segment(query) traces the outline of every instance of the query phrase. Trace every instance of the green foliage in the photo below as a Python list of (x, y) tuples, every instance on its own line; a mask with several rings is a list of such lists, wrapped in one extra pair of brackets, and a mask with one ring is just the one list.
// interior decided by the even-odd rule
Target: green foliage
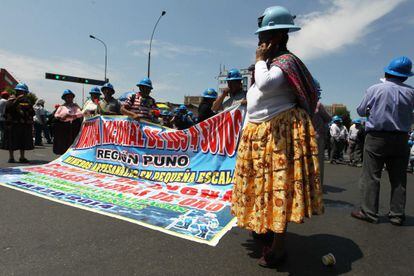
[(34, 105), (38, 98), (37, 98), (36, 94), (32, 93), (30, 93), (27, 95), (28, 101), (29, 99), (30, 104)]

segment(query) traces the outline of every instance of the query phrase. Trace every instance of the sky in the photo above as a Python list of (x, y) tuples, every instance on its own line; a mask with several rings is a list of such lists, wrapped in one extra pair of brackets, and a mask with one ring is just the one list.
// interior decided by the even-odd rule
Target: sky
[[(208, 87), (218, 88), (217, 78), (221, 64), (228, 68), (245, 68), (254, 63), (257, 36), (253, 34), (257, 28), (257, 19), (268, 6), (282, 5), (297, 16), (295, 22), (303, 29), (290, 35), (288, 48), (305, 62), (313, 76), (322, 84), (322, 102), (326, 104), (341, 103), (347, 105), (352, 115), (356, 116), (355, 110), (367, 88), (378, 82), (383, 75), (383, 69), (394, 57), (405, 55), (414, 59), (414, 0), (295, 0), (276, 1), (226, 0), (150, 0), (130, 1), (86, 0), (59, 1), (39, 0), (35, 1), (1, 0), (0, 68), (5, 68), (19, 81), (27, 83), (29, 87), (38, 97), (46, 100), (46, 107), (50, 108), (61, 101), (60, 97), (64, 89), (68, 88), (75, 92), (77, 102), (81, 103), (83, 90), (86, 97), (92, 86), (44, 79), (45, 72), (100, 79), (104, 79), (104, 46), (99, 42), (88, 37), (92, 34), (106, 42), (108, 49), (108, 71), (107, 76), (119, 95), (126, 91), (137, 90), (136, 83), (147, 75), (147, 66), (149, 42), (154, 25), (163, 10), (167, 12), (160, 21), (154, 35), (151, 54), (151, 77), (154, 88), (152, 95), (157, 101), (183, 102), (185, 95), (200, 95)], [(413, 85), (414, 79), (406, 82)]]

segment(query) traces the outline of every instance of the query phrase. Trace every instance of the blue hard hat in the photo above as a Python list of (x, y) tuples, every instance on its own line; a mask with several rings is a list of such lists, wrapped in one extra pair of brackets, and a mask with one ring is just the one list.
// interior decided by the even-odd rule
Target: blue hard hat
[(301, 29), (300, 27), (294, 24), (294, 20), (296, 16), (293, 16), (290, 11), (283, 7), (279, 6), (271, 6), (273, 7), (266, 8), (262, 16), (258, 17), (258, 28), (255, 34), (266, 31), (270, 30), (281, 29), (287, 29), (291, 32), (297, 31)]
[(318, 91), (322, 91), (320, 84), (320, 83), (317, 79), (313, 78), (314, 85), (317, 90)]
[(226, 80), (227, 81), (238, 80), (242, 80), (242, 76), (239, 70), (237, 69), (231, 69), (228, 73)]
[(336, 115), (332, 118), (332, 119), (333, 122), (340, 121), (338, 122), (342, 122), (342, 118), (340, 116)]
[(15, 87), (14, 89), (17, 90), (22, 91), (28, 93), (29, 93), (29, 90), (28, 86), (24, 83), (18, 83)]
[(361, 124), (362, 123), (361, 119), (357, 118), (359, 119), (356, 119), (352, 120), (352, 123), (357, 124)]
[(188, 115), (191, 116), (193, 116), (193, 112), (192, 111), (188, 111)]
[(70, 89), (66, 89), (66, 91), (65, 89), (61, 97), (64, 101), (65, 96), (71, 94), (75, 97), (75, 95)]
[(186, 106), (182, 104), (183, 105), (180, 105), (177, 109), (178, 111), (182, 111), (187, 110), (187, 107)]
[(137, 86), (141, 86), (139, 85), (150, 87), (148, 88), (153, 89), (152, 83), (150, 79), (146, 77), (145, 78), (141, 80), (141, 81), (137, 83)]
[(414, 75), (414, 74), (411, 70), (412, 68), (412, 64), (411, 60), (407, 57), (406, 56), (402, 56), (393, 59), (388, 66), (384, 68), (384, 72), (394, 76), (401, 77), (410, 77)]
[(101, 88), (101, 91), (103, 91), (103, 89), (109, 89), (113, 91), (114, 91), (114, 88), (112, 84), (108, 82), (109, 83), (105, 83)]
[(216, 99), (218, 95), (218, 94), (215, 90), (214, 88), (209, 88), (205, 90), (202, 95), (205, 98), (209, 98)]
[(101, 95), (101, 91), (100, 91), (99, 87), (94, 87), (90, 90), (89, 94), (96, 94)]

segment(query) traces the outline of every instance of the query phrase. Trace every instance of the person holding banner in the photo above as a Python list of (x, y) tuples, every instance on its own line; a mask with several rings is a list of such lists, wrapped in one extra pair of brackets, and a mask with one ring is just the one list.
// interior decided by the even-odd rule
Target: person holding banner
[(124, 104), (121, 108), (121, 113), (135, 120), (145, 119), (149, 121), (153, 121), (153, 110), (157, 108), (156, 104), (155, 99), (150, 96), (151, 91), (153, 88), (151, 80), (149, 78), (145, 78), (140, 81), (137, 85), (140, 91), (128, 97)]
[(259, 265), (266, 267), (274, 267), (280, 265), (285, 259), (286, 253), (284, 245), (288, 222), (303, 223), (306, 217), (323, 213), (322, 191), (320, 182), (318, 156), (318, 147), (311, 118), (316, 108), (317, 100), (317, 91), (311, 75), (301, 60), (287, 50), (288, 33), (300, 29), (293, 21), (294, 17), (285, 7), (275, 6), (267, 8), (258, 20), (259, 29), (255, 32), (260, 37), (256, 53), (255, 74), (255, 82), (247, 92), (247, 104), (248, 122), (244, 129), (238, 149), (232, 197), (232, 214), (237, 217), (238, 226), (255, 232), (257, 237), (272, 236), (271, 242), (265, 245)]
[(121, 110), (121, 105), (119, 101), (112, 96), (115, 92), (113, 85), (110, 83), (106, 83), (101, 88), (102, 93), (104, 94), (104, 98), (99, 102), (98, 106), (98, 110), (99, 114), (104, 115), (120, 115), (121, 113), (120, 108)]
[(70, 89), (66, 89), (63, 93), (61, 98), (64, 100), (64, 104), (59, 106), (54, 115), (57, 120), (56, 120), (54, 128), (54, 135), (53, 152), (59, 155), (64, 154), (73, 143), (77, 136), (80, 130), (82, 122), (83, 114), (80, 108), (77, 104), (73, 102), (75, 95)]
[(85, 118), (93, 117), (94, 116), (98, 114), (98, 109), (97, 111), (98, 106), (97, 104), (99, 101), (101, 94), (101, 92), (99, 88), (97, 87), (93, 87), (89, 93), (90, 95), (90, 99), (86, 101), (83, 107), (82, 112)]

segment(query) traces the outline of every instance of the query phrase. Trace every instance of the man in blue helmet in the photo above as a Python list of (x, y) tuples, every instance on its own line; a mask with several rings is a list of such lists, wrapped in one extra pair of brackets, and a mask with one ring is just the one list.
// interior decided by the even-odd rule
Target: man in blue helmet
[[(246, 100), (246, 94), (243, 90), (242, 75), (238, 69), (231, 69), (228, 73), (226, 80), (228, 85), (228, 88), (224, 90), (222, 94), (214, 101), (212, 108), (213, 111), (216, 112), (226, 109), (237, 104), (246, 105), (247, 101)], [(225, 102), (224, 100), (228, 96), (230, 97)]]
[(186, 106), (182, 104), (177, 108), (177, 112), (172, 119), (172, 121), (176, 128), (180, 130), (186, 129), (194, 125), (194, 123), (191, 117), (189, 116), (187, 107)]
[(153, 88), (151, 80), (148, 78), (143, 78), (137, 85), (139, 88), (139, 92), (128, 97), (121, 108), (121, 113), (128, 116), (133, 119), (137, 120), (144, 119), (151, 121), (154, 121), (153, 110), (157, 108), (155, 100), (150, 96), (151, 91)]
[(348, 142), (349, 160), (350, 158), (349, 164), (352, 166), (362, 167), (362, 163), (363, 143), (364, 143), (363, 139), (364, 135), (363, 132), (364, 132), (361, 119), (356, 119), (352, 120), (352, 124), (349, 130)]
[(109, 83), (105, 83), (101, 88), (102, 93), (104, 94), (104, 98), (99, 101), (98, 110), (99, 114), (106, 115), (120, 115), (121, 113), (121, 104), (118, 100), (113, 97), (113, 95), (115, 92), (113, 85)]
[(332, 152), (331, 156), (330, 161), (333, 164), (341, 163), (343, 162), (342, 153), (343, 153), (348, 136), (348, 132), (346, 128), (343, 124), (342, 118), (339, 116), (335, 115), (332, 119), (332, 124), (330, 128), (331, 141), (332, 147)]
[(172, 112), (168, 110), (162, 110), (160, 114), (161, 121), (161, 125), (165, 127), (172, 128), (174, 127), (172, 120), (173, 116)]
[(24, 163), (30, 162), (25, 157), (25, 151), (34, 149), (32, 132), (33, 126), (33, 118), (35, 114), (33, 107), (27, 97), (30, 92), (28, 86), (23, 83), (18, 83), (14, 89), (16, 93), (15, 97), (9, 100), (6, 105), (5, 116), (5, 126), (6, 124), (3, 148), (9, 151), (9, 163), (15, 163), (14, 154), (14, 150), (20, 150), (20, 155), (19, 162)]
[(212, 109), (213, 104), (216, 99), (217, 99), (217, 95), (218, 95), (214, 88), (208, 88), (202, 93), (203, 98), (199, 106), (198, 111), (198, 122), (201, 122), (215, 115), (216, 114)]
[(361, 197), (361, 204), (359, 209), (351, 213), (352, 217), (373, 223), (378, 223), (378, 212), (381, 174), (385, 163), (387, 168), (391, 185), (391, 191), (390, 210), (388, 214), (391, 223), (398, 226), (402, 225), (405, 219), (406, 189), (407, 178), (406, 170), (409, 154), (407, 140), (407, 136), (413, 121), (412, 114), (414, 107), (414, 88), (404, 83), (409, 77), (413, 76), (411, 59), (402, 55), (392, 60), (388, 66), (384, 68), (385, 77), (381, 82), (368, 88), (362, 101), (357, 110), (359, 116), (367, 117), (366, 128), (362, 174), (360, 179)]

